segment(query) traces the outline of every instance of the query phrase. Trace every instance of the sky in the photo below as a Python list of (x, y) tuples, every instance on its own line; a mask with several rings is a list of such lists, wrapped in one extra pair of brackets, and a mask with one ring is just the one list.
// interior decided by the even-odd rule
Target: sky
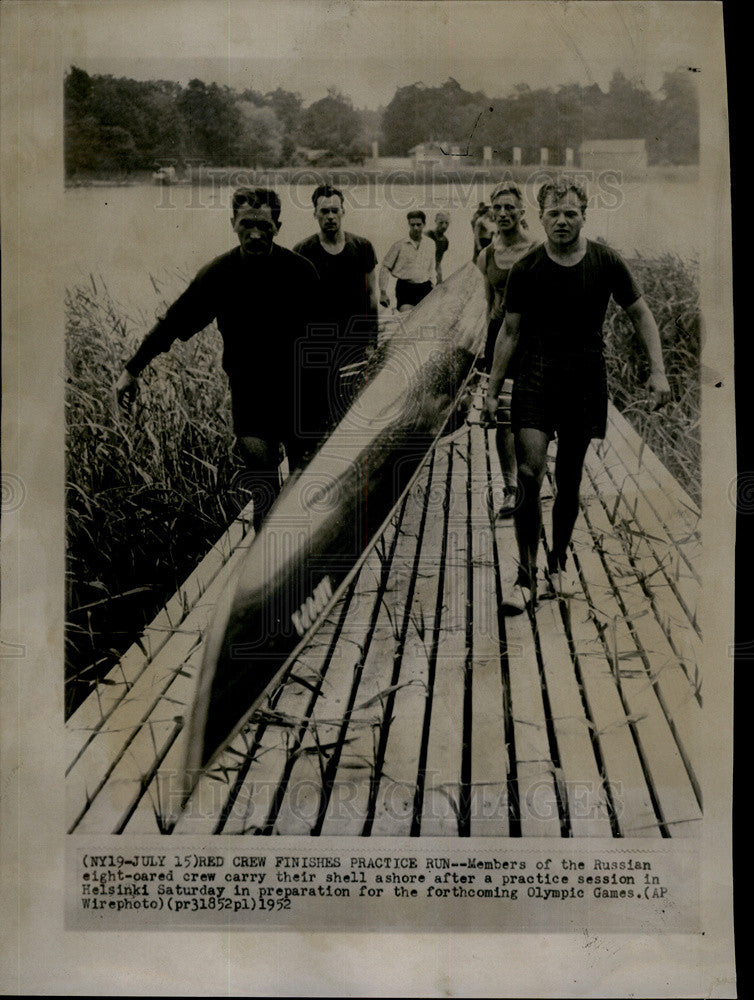
[(630, 0), (583, 2), (576, 0), (329, 0), (203, 0), (200, 5), (191, 0), (105, 0), (99, 3), (81, 2), (72, 5), (74, 27), (62, 36), (62, 60), (91, 72), (145, 79), (164, 78), (185, 84), (192, 78), (265, 92), (280, 87), (300, 93), (306, 104), (323, 97), (332, 85), (350, 97), (357, 107), (376, 108), (389, 102), (398, 87), (421, 81), (435, 87), (452, 76), (467, 90), (482, 90), (491, 98), (508, 95), (518, 82), (537, 88), (576, 82), (606, 87), (616, 68), (653, 91), (660, 89), (665, 71), (699, 66), (704, 61), (705, 7), (715, 6), (699, 3), (635, 3)]

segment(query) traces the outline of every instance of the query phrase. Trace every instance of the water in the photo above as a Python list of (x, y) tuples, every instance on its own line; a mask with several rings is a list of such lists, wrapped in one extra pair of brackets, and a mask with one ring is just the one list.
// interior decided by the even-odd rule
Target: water
[[(64, 198), (67, 252), (66, 280), (69, 285), (88, 278), (90, 273), (103, 277), (113, 297), (134, 311), (153, 316), (160, 299), (150, 279), (150, 274), (164, 284), (165, 294), (170, 299), (203, 264), (236, 244), (230, 224), (230, 188), (140, 185), (132, 187), (96, 187), (67, 189)], [(653, 181), (615, 185), (605, 184), (592, 192), (585, 233), (592, 238), (600, 237), (629, 257), (636, 251), (649, 256), (670, 251), (689, 258), (699, 250), (698, 185), (695, 181)], [(473, 245), (470, 219), (478, 201), (488, 196), (491, 190), (477, 182), (452, 185), (360, 185), (347, 188), (345, 228), (371, 239), (379, 260), (407, 230), (406, 212), (414, 207), (424, 209), (430, 226), (438, 209), (451, 210), (450, 248), (442, 264), (446, 275), (470, 259)], [(282, 227), (277, 241), (289, 248), (316, 230), (310, 199), (313, 185), (275, 185), (282, 201)], [(534, 184), (524, 189), (530, 230), (537, 239), (543, 236), (537, 213)]]

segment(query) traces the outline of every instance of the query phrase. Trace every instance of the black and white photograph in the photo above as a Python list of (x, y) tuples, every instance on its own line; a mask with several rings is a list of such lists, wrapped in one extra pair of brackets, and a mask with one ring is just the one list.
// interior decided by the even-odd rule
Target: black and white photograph
[[(345, 965), (331, 981), (301, 955), (292, 976), (268, 962), (265, 991), (362, 995), (622, 996), (733, 996), (730, 847), (733, 544), (736, 509), (729, 179), (722, 7), (718, 3), (378, 0), (123, 3), (13, 4), (3, 12), (4, 241), (3, 462), (4, 772), (18, 759), (17, 837), (3, 849), (20, 868), (41, 823), (57, 858), (59, 945), (75, 932), (95, 966), (76, 972), (73, 991), (191, 992), (189, 937), (201, 933), (216, 942), (201, 988), (211, 995), (248, 991), (240, 966), (216, 980), (217, 931), (285, 942), (293, 931), (373, 932), (373, 971)], [(105, 929), (176, 941), (175, 980), (106, 981)], [(457, 972), (436, 973), (424, 938), (421, 961), (400, 987), (388, 977), (392, 944), (419, 931), (461, 940)], [(520, 952), (510, 984), (499, 983), (501, 956), (529, 933), (553, 949), (549, 964)], [(493, 934), (501, 947), (485, 972), (469, 970), (475, 934)], [(56, 973), (29, 967), (13, 984), (28, 993)], [(47, 59), (24, 48), (20, 39), (39, 38)]]

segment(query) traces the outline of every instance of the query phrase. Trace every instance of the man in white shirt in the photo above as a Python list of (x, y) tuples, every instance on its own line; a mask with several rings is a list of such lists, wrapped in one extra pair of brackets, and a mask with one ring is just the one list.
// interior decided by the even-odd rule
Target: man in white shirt
[(426, 214), (420, 210), (414, 210), (407, 213), (409, 228), (409, 235), (393, 244), (384, 259), (379, 273), (380, 303), (383, 307), (388, 307), (390, 302), (387, 290), (390, 273), (396, 278), (396, 303), (399, 312), (407, 311), (420, 302), (432, 289), (436, 272), (436, 247), (434, 242), (423, 234), (426, 221)]

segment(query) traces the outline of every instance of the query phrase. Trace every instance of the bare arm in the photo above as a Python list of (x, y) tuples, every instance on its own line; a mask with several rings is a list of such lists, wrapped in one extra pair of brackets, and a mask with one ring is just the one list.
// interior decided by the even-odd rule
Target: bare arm
[(379, 300), (382, 305), (386, 307), (389, 306), (389, 299), (387, 290), (389, 279), (391, 272), (387, 265), (383, 263), (380, 268), (379, 275), (379, 289), (380, 293)]
[(485, 290), (487, 302), (487, 320), (490, 320), (494, 303), (494, 290), (490, 282), (487, 278), (486, 269), (486, 263), (484, 255), (480, 253), (476, 260), (476, 266), (483, 276), (485, 280)]
[(648, 355), (650, 363), (650, 374), (648, 382), (648, 386), (653, 398), (655, 409), (669, 401), (671, 395), (669, 383), (666, 377), (659, 332), (653, 316), (644, 299), (640, 297), (631, 305), (625, 309), (637, 334), (641, 340)]
[(494, 352), (492, 369), (489, 380), (485, 402), (485, 409), (490, 418), (494, 417), (497, 407), (498, 396), (511, 360), (519, 340), (520, 326), (520, 314), (514, 313), (506, 313), (502, 326), (496, 340)]

